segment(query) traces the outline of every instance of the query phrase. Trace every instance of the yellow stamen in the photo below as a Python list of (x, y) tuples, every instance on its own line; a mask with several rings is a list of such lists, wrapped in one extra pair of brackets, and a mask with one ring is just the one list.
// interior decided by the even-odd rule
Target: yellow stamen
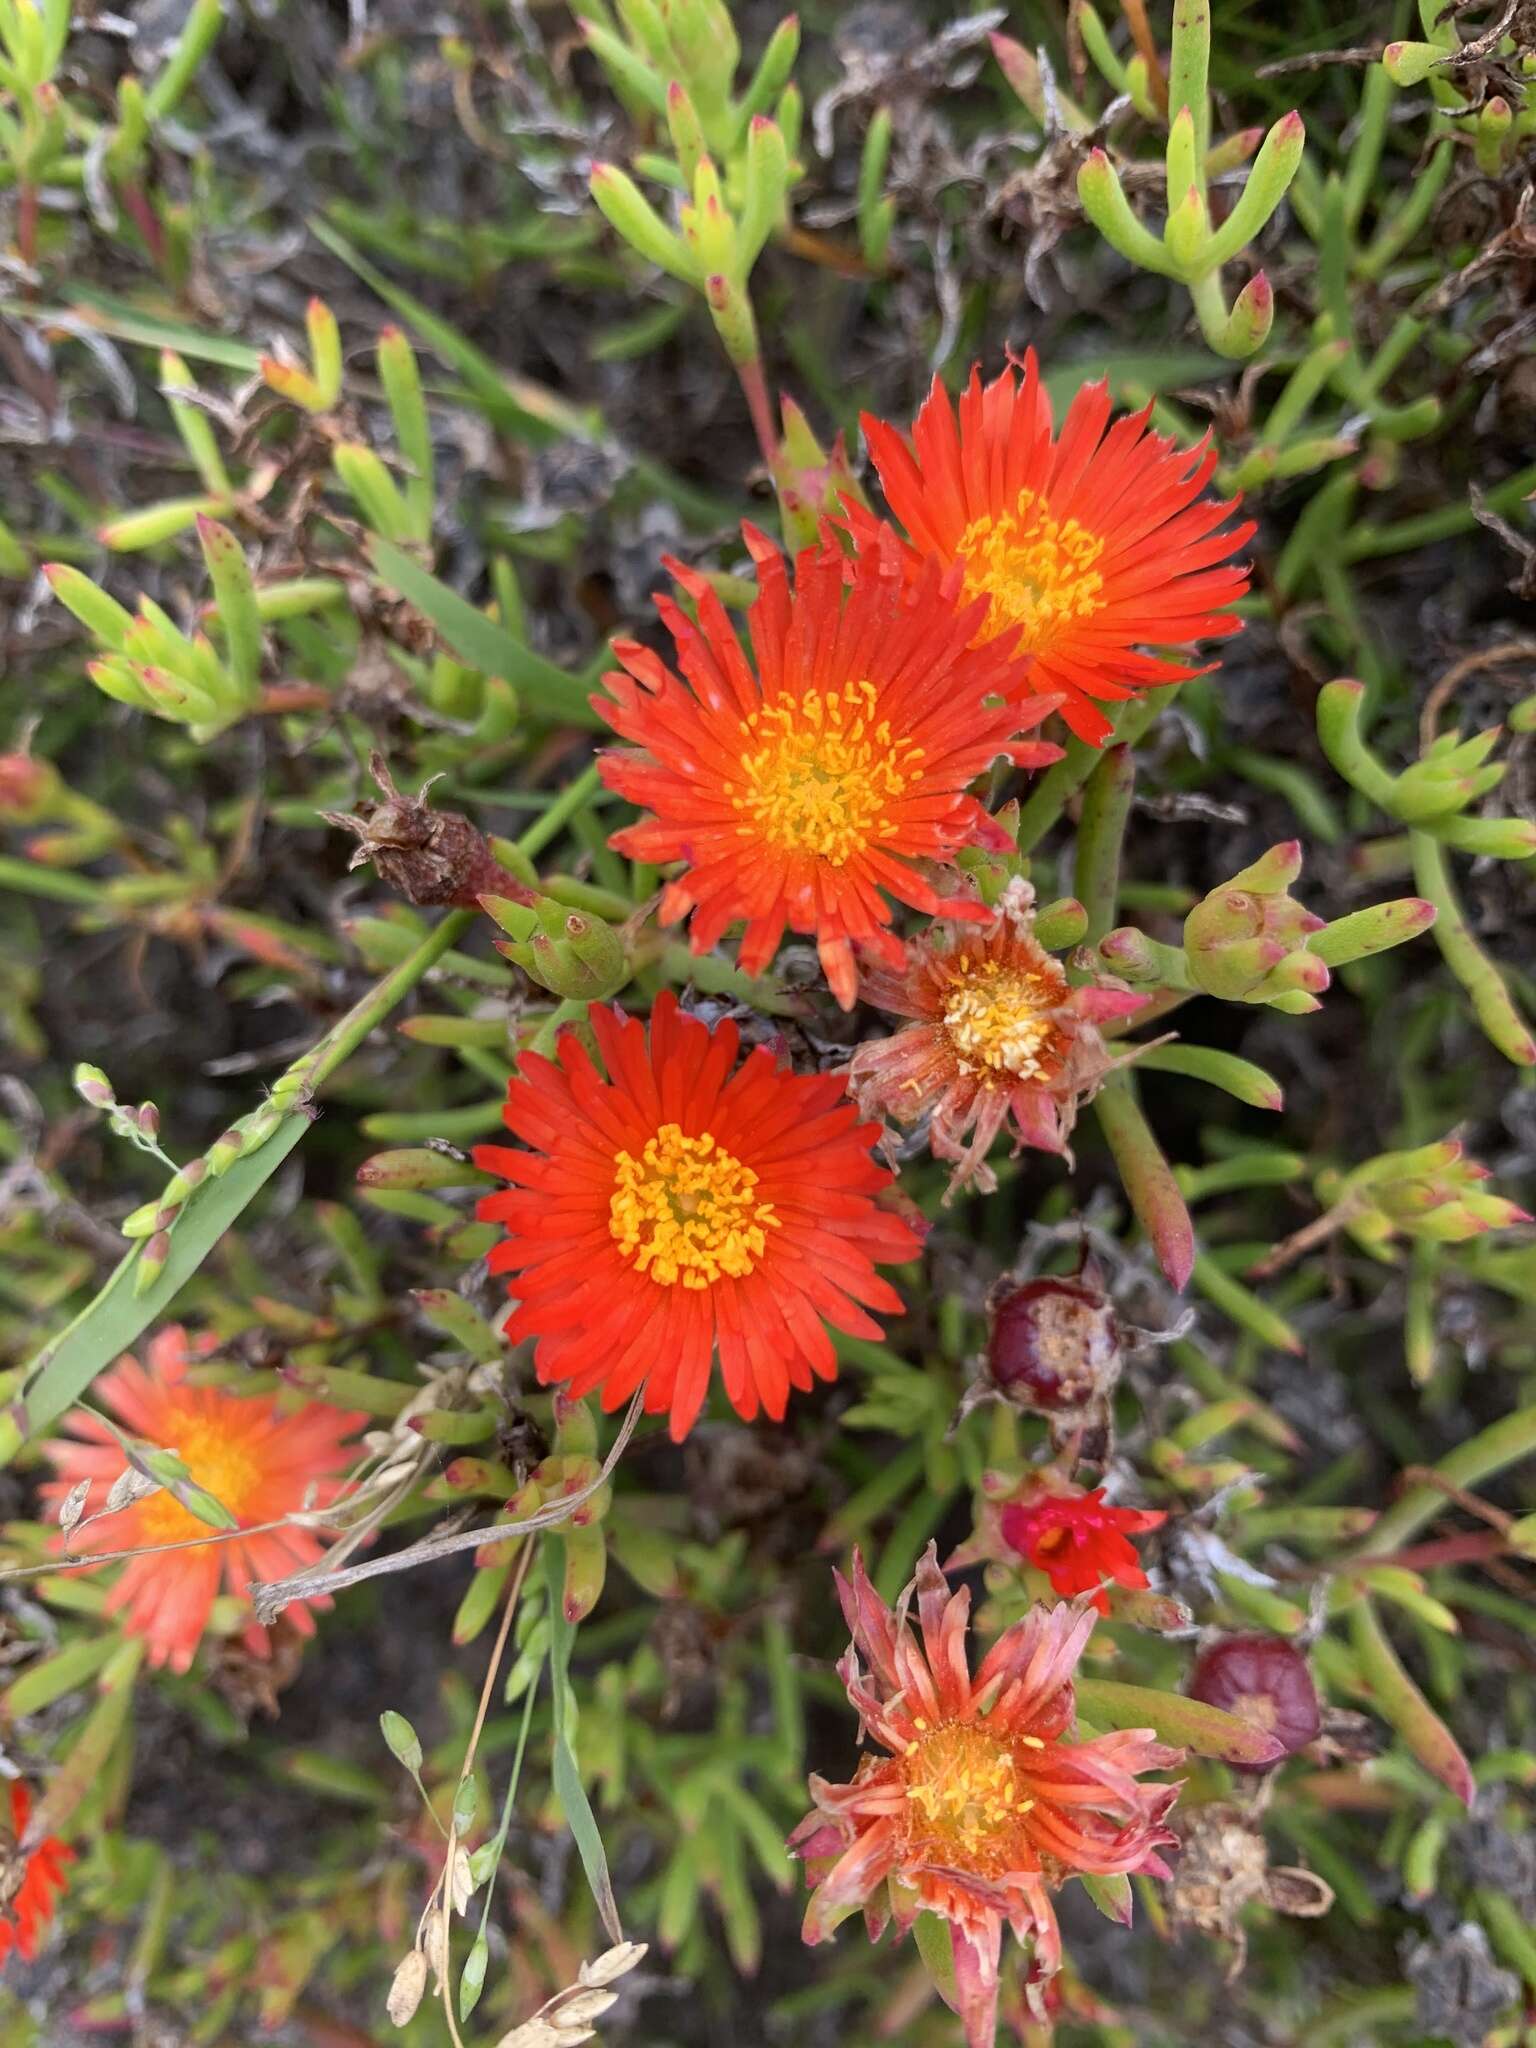
[(922, 748), (894, 734), (888, 720), (877, 718), (878, 692), (864, 679), (830, 692), (811, 691), (753, 712), (743, 723), (740, 763), (748, 787), (733, 799), (733, 807), (744, 816), (737, 829), (743, 838), (761, 838), (782, 851), (814, 855), (840, 868), (871, 843), (893, 838), (899, 826), (889, 813), (891, 803), (914, 782), (924, 756)]
[[(962, 1071), (987, 1070), (1027, 1081), (1054, 1069), (1059, 1062), (1059, 1026), (1053, 1014), (1067, 997), (1065, 974), (1043, 955), (1039, 968), (1012, 967), (995, 960), (982, 961), (954, 981), (944, 1006), (943, 1021)], [(965, 969), (964, 955), (955, 965)]]
[(1011, 1743), (1000, 1740), (977, 1723), (949, 1723), (910, 1747), (903, 1759), (903, 1775), (913, 1824), (926, 1840), (927, 1851), (937, 1859), (984, 1870), (1000, 1857), (1006, 1861), (1013, 1827), (1035, 1805), (1020, 1779)]
[(1038, 652), (1051, 646), (1066, 626), (1091, 617), (1103, 607), (1103, 577), (1094, 566), (1104, 553), (1105, 542), (1074, 519), (1056, 520), (1036, 493), (1021, 492), (1015, 511), (984, 515), (971, 523), (960, 537), (955, 552), (964, 565), (963, 595), (969, 602), (986, 595), (991, 601), (986, 630), (989, 638), (1010, 627), (1018, 629), (1018, 651)]
[(658, 1284), (704, 1290), (725, 1276), (741, 1278), (751, 1273), (766, 1249), (767, 1231), (781, 1226), (771, 1203), (757, 1198), (758, 1175), (718, 1145), (709, 1132), (690, 1138), (675, 1124), (665, 1124), (647, 1142), (639, 1159), (622, 1150), (615, 1155), (615, 1183), (610, 1202), (610, 1232), (623, 1255)]

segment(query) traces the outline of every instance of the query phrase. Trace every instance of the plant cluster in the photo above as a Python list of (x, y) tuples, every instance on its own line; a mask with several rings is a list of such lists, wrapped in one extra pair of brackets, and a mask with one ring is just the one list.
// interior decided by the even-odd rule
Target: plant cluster
[(464, 2), (437, 19), (205, 0), (133, 19), (0, 1), (0, 1032), (0, 1772), (0, 2048), (96, 2037), (501, 2048), (880, 2038), (919, 2048), (1271, 2038), (1518, 2048), (1536, 2015), (1532, 1344), (1536, 805), (1535, 468), (1518, 466), (1536, 158), (1536, 31), (1529, 8), (1393, 4), (1389, 22), (1082, 0), (971, 17), (830, 9), (772, 23), (723, 0), (589, 0), (569, 15)]

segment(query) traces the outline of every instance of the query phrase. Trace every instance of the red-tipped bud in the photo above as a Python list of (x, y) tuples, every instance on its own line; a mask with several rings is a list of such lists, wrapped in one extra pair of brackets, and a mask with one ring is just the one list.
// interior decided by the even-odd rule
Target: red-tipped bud
[[(1282, 1637), (1262, 1633), (1235, 1635), (1207, 1646), (1197, 1657), (1188, 1688), (1192, 1698), (1245, 1719), (1280, 1741), (1289, 1756), (1317, 1738), (1320, 1728), (1320, 1712), (1316, 1690), (1305, 1655)], [(1236, 1765), (1232, 1767), (1256, 1772), (1273, 1766)]]

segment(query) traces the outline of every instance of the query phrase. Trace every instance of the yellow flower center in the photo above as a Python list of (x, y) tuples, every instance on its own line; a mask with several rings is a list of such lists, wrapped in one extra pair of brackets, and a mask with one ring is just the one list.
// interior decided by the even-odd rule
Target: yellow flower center
[[(1017, 1840), (1017, 1823), (1033, 1806), (1013, 1746), (977, 1723), (953, 1722), (931, 1730), (920, 1716), (914, 1723), (918, 1735), (902, 1759), (910, 1829), (920, 1837), (927, 1859), (985, 1873), (1005, 1865)], [(1017, 1738), (1030, 1749), (1044, 1747), (1037, 1737)]]
[[(264, 1478), (261, 1465), (242, 1429), (244, 1417), (188, 1412), (161, 1426), (165, 1445), (180, 1454), (195, 1483), (238, 1517), (245, 1518), (247, 1505)], [(193, 1515), (166, 1489), (144, 1499), (138, 1506), (140, 1533), (145, 1543), (177, 1543), (211, 1536), (211, 1526)]]
[(1039, 652), (1052, 646), (1067, 625), (1092, 617), (1103, 605), (1103, 576), (1095, 569), (1106, 544), (1074, 519), (1055, 520), (1036, 493), (1021, 492), (1016, 511), (984, 515), (970, 524), (960, 538), (955, 552), (964, 565), (963, 595), (968, 602), (985, 595), (992, 601), (985, 630), (990, 638), (1013, 626), (1019, 632), (1018, 651)]
[(943, 1021), (952, 1047), (964, 1072), (982, 1070), (1024, 1081), (1053, 1073), (1059, 1065), (1063, 1032), (1055, 1013), (1068, 994), (1065, 975), (1055, 963), (1044, 959), (1039, 969), (1015, 967), (996, 960), (973, 961), (963, 953), (954, 964), (958, 974), (944, 1004)]
[(610, 1232), (625, 1258), (660, 1285), (703, 1290), (724, 1277), (746, 1277), (765, 1252), (768, 1230), (781, 1227), (772, 1205), (755, 1196), (759, 1175), (718, 1145), (709, 1132), (690, 1138), (675, 1124), (666, 1124), (647, 1142), (639, 1159), (622, 1150), (615, 1155), (615, 1182), (610, 1204)]
[(912, 742), (894, 735), (888, 720), (877, 718), (878, 694), (872, 682), (851, 681), (839, 691), (813, 691), (754, 711), (743, 723), (740, 763), (746, 787), (732, 802), (745, 815), (737, 830), (742, 837), (762, 837), (781, 851), (814, 855), (840, 868), (873, 841), (889, 839), (899, 829), (888, 808), (916, 779), (924, 751)]

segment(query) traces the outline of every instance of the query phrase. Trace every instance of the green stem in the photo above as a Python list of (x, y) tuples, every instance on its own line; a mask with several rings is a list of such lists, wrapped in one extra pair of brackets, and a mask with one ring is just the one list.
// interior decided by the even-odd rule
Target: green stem
[(519, 852), (530, 860), (555, 838), (575, 813), (580, 810), (601, 787), (600, 763), (594, 761), (562, 791), (554, 801), (515, 842)]
[[(1453, 504), (1419, 516), (1380, 526), (1363, 522), (1353, 527), (1341, 540), (1342, 557), (1349, 563), (1418, 549), (1472, 530), (1477, 521), (1469, 505)], [(1536, 465), (1524, 469), (1485, 492), (1486, 504), (1495, 511), (1508, 514), (1536, 491)]]
[[(1028, 855), (1062, 815), (1067, 804), (1087, 780), (1103, 757), (1100, 747), (1072, 737), (1067, 743), (1063, 760), (1051, 767), (1037, 782), (1027, 802), (1021, 808), (1017, 850)], [(1154, 689), (1126, 704), (1113, 734), (1114, 743), (1134, 748), (1163, 709), (1173, 701), (1178, 685)]]
[[(1445, 1487), (1466, 1491), (1477, 1486), (1512, 1464), (1536, 1455), (1536, 1405), (1508, 1415), (1447, 1455), (1434, 1469)], [(1448, 1505), (1448, 1494), (1442, 1487), (1427, 1484), (1414, 1487), (1380, 1517), (1359, 1547), (1359, 1555), (1384, 1556), (1401, 1548)]]
[(1482, 948), (1465, 919), (1442, 844), (1427, 831), (1414, 830), (1409, 834), (1416, 884), (1422, 895), (1436, 906), (1435, 940), (1448, 966), (1467, 992), (1474, 1011), (1487, 1037), (1513, 1064), (1529, 1067), (1536, 1062), (1536, 1042), (1523, 1022), (1495, 961)]
[(1083, 943), (1094, 947), (1113, 927), (1117, 908), (1121, 851), (1134, 788), (1135, 764), (1130, 746), (1121, 743), (1105, 752), (1085, 788), (1076, 852), (1074, 892), (1086, 911), (1088, 920)]
[(311, 1050), (288, 1068), (288, 1074), (301, 1074), (308, 1093), (317, 1091), (443, 956), (457, 938), (473, 924), (477, 913), (467, 910), (450, 911), (411, 954), (377, 984)]

